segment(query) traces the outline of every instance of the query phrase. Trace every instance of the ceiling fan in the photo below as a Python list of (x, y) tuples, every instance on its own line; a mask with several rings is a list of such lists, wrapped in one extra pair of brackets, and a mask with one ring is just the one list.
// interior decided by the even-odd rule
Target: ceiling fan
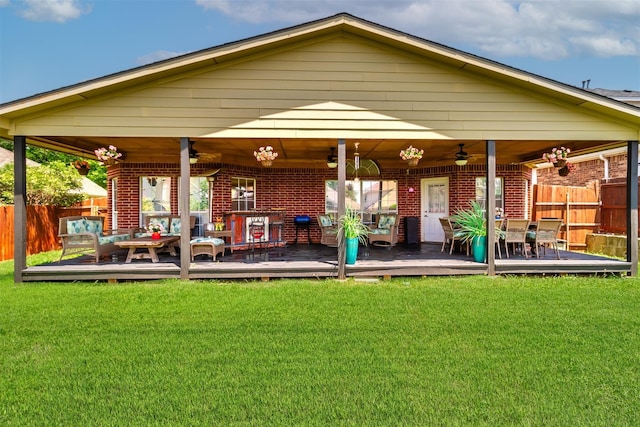
[(201, 160), (206, 161), (213, 161), (219, 156), (212, 153), (201, 153), (194, 148), (195, 141), (189, 140), (189, 163), (194, 164)]
[(332, 168), (332, 169), (337, 167), (338, 165), (338, 157), (335, 153), (335, 147), (330, 147), (331, 152), (327, 157), (327, 167)]
[(466, 165), (469, 159), (468, 153), (463, 150), (464, 144), (458, 144), (460, 148), (458, 152), (455, 155), (455, 161), (456, 165), (461, 166), (462, 166)]

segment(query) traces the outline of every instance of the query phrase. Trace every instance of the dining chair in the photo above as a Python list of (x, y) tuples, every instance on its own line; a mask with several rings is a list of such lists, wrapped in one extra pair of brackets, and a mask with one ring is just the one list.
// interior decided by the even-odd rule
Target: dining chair
[[(441, 250), (443, 252), (447, 243), (449, 241), (451, 245), (450, 248), (449, 253), (451, 256), (455, 242), (456, 241), (462, 241), (462, 239), (456, 235), (454, 227), (448, 217), (439, 218), (440, 223), (444, 232), (444, 236), (443, 243)], [(469, 255), (469, 246), (467, 243), (467, 255)]]
[(544, 255), (546, 255), (546, 248), (549, 243), (555, 251), (557, 259), (560, 259), (558, 248), (558, 237), (560, 229), (562, 225), (562, 220), (558, 219), (541, 219), (537, 221), (537, 226), (535, 232), (535, 237), (531, 243), (535, 244), (536, 255), (538, 259), (540, 254), (540, 249), (544, 250)]
[(508, 246), (511, 242), (513, 251), (514, 255), (516, 244), (520, 244), (522, 248), (522, 252), (527, 259), (528, 255), (526, 248), (527, 240), (527, 232), (529, 227), (530, 221), (526, 219), (507, 219), (504, 234), (504, 243), (506, 256), (509, 258), (509, 251)]

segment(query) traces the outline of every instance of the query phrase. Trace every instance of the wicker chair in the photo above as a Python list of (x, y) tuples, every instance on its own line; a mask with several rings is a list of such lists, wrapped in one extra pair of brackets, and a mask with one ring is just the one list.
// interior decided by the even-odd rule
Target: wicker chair
[(558, 237), (560, 229), (562, 225), (562, 220), (558, 219), (542, 219), (537, 221), (537, 224), (535, 232), (529, 232), (534, 235), (527, 238), (529, 242), (535, 249), (536, 257), (539, 258), (541, 247), (544, 251), (545, 256), (546, 254), (546, 246), (549, 245), (555, 250), (557, 259), (560, 259), (558, 248)]
[(369, 230), (368, 239), (370, 244), (389, 246), (394, 246), (398, 241), (398, 225), (397, 214), (393, 213), (378, 214), (377, 225)]
[(321, 244), (333, 247), (337, 247), (338, 245), (337, 234), (338, 236), (338, 227), (333, 221), (330, 215), (324, 214), (318, 214), (317, 217), (318, 224), (321, 230)]
[[(455, 230), (449, 218), (445, 217), (439, 219), (441, 225), (444, 233), (444, 237), (441, 252), (444, 252), (446, 244), (450, 241), (450, 248), (449, 253), (451, 256), (455, 242), (456, 241), (463, 241), (460, 237), (456, 236)], [(468, 242), (466, 246), (467, 255), (469, 255), (469, 245)]]
[(506, 226), (504, 234), (504, 238), (505, 252), (508, 259), (509, 257), (509, 251), (508, 246), (511, 242), (513, 251), (515, 254), (515, 245), (520, 244), (522, 248), (522, 252), (526, 259), (528, 255), (526, 247), (527, 243), (527, 232), (529, 227), (530, 221), (526, 219), (506, 219)]

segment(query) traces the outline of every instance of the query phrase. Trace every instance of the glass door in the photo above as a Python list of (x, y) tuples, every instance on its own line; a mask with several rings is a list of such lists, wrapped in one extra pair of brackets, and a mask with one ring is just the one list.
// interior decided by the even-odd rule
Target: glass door
[(449, 192), (448, 177), (442, 177), (440, 178), (427, 178), (421, 180), (421, 208), (423, 212), (421, 223), (422, 236), (421, 241), (426, 242), (442, 242), (444, 238), (444, 233), (441, 225), (439, 219), (449, 215)]

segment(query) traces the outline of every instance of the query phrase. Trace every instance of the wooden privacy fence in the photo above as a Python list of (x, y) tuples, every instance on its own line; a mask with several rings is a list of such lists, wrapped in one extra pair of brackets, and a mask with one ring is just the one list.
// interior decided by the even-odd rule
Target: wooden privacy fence
[[(601, 198), (602, 202), (601, 211), (601, 230), (603, 233), (626, 234), (626, 215), (627, 201), (626, 197), (627, 189), (626, 182), (614, 182), (610, 183), (605, 183), (601, 184)], [(640, 187), (637, 192), (640, 196)]]
[[(27, 206), (27, 255), (59, 249), (60, 247), (58, 240), (58, 219), (61, 217), (77, 215), (91, 215), (92, 210), (91, 206), (84, 207), (62, 208), (50, 206)], [(10, 260), (14, 258), (14, 206), (4, 206), (0, 208), (0, 261)]]
[(586, 246), (586, 235), (598, 232), (599, 228), (600, 206), (599, 198), (595, 188), (585, 187), (546, 185), (535, 185), (533, 191), (532, 216), (533, 221), (545, 218), (559, 218), (563, 220), (563, 226), (559, 237), (567, 242), (567, 249), (584, 250)]

